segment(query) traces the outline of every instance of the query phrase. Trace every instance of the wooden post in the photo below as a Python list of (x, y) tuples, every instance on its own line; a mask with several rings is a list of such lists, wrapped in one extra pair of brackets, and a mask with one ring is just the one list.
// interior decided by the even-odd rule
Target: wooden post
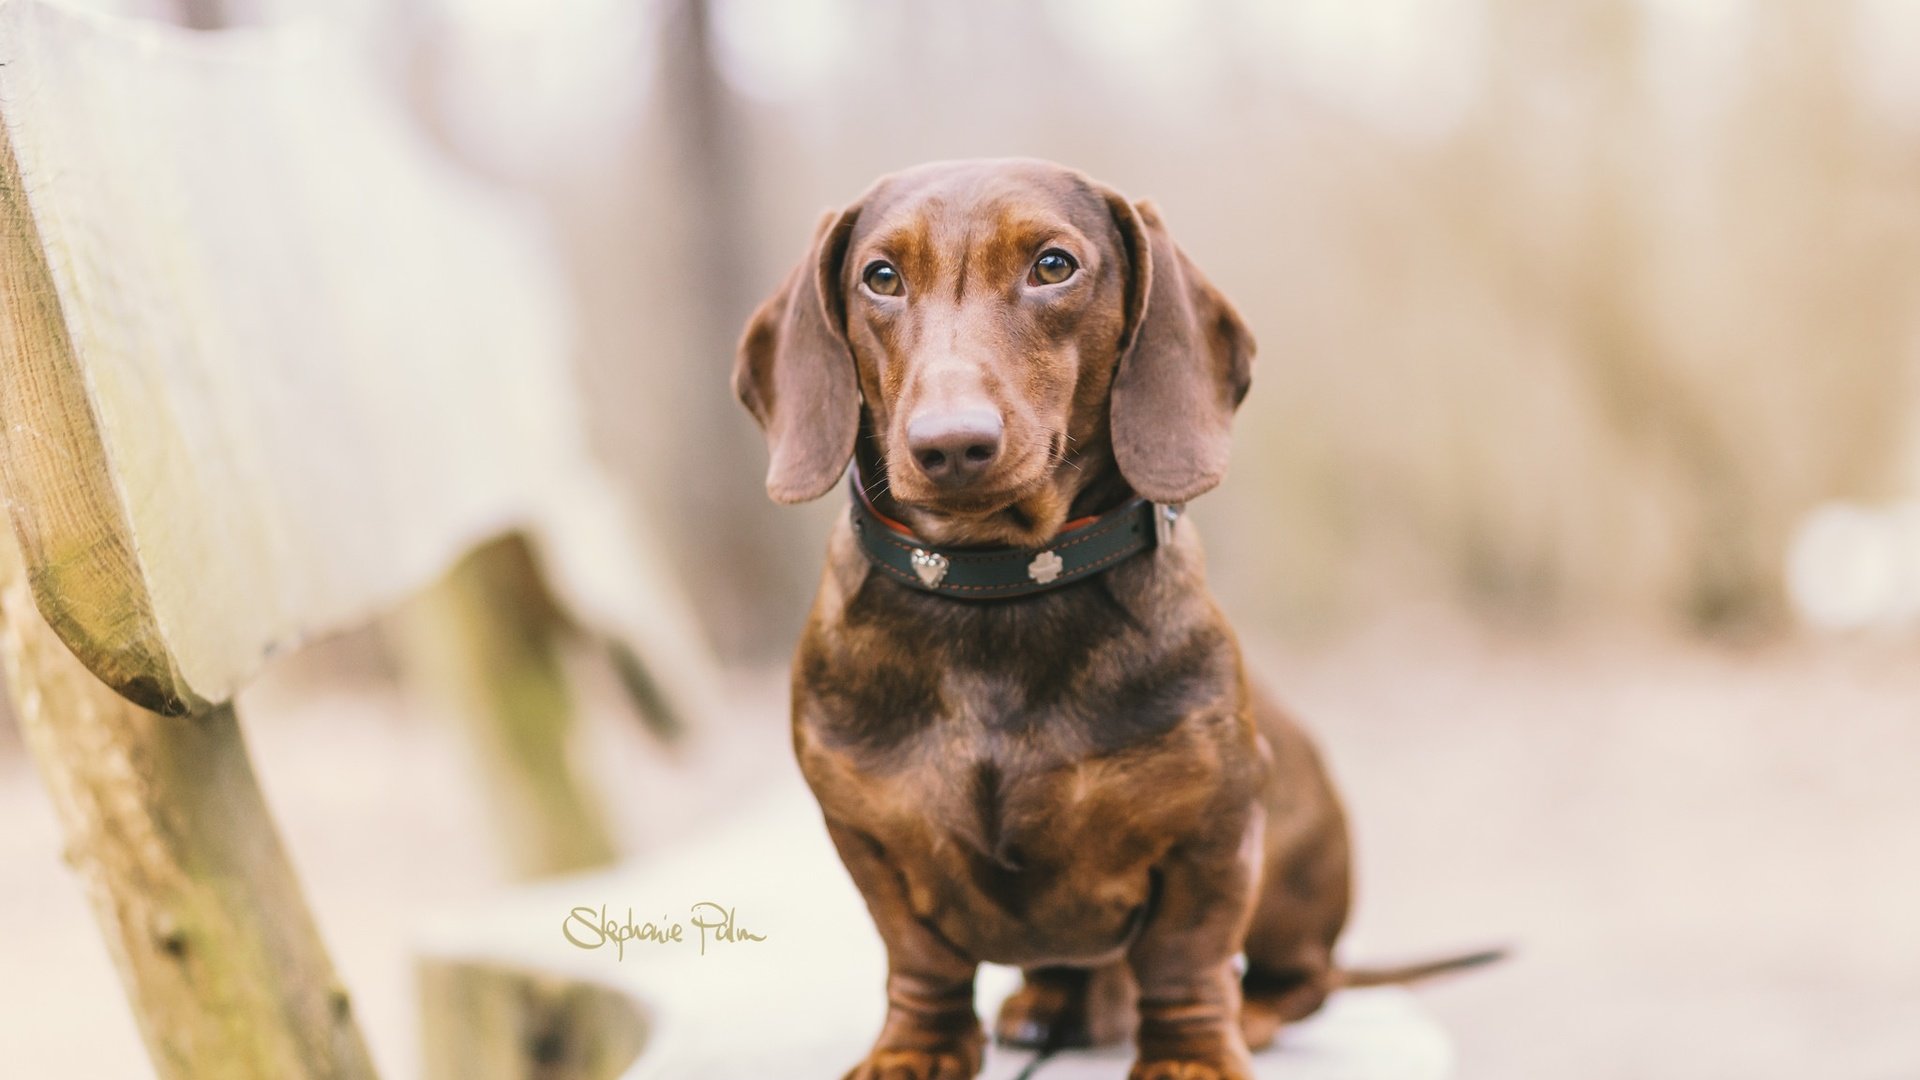
[(81, 878), (113, 954), (157, 1074), (164, 1080), (301, 1080), (373, 1078), (373, 1065), (257, 785), (231, 704), (183, 716), (163, 716), (132, 704), (98, 681), (62, 643), (35, 607), (18, 549), (10, 535), (0, 537), (0, 646), (18, 720), (65, 829), (67, 860)]
[(514, 535), (486, 545), (460, 562), (446, 578), (407, 603), (397, 621), (397, 641), (404, 669), (466, 726), (486, 784), (487, 798), (516, 876), (535, 877), (605, 865), (615, 857), (615, 844), (595, 798), (573, 768), (568, 751), (574, 709), (559, 650), (564, 621), (545, 589), (526, 541)]
[(631, 998), (618, 990), (571, 977), (534, 972), (479, 960), (428, 958), (420, 964), (422, 1051), (426, 1080), (612, 1080), (630, 1069), (650, 1036), (648, 1020)]

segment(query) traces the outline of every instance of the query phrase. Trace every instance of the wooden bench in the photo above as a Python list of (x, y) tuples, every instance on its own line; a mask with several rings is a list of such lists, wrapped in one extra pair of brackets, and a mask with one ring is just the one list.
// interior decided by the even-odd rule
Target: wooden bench
[(0, 540), (0, 593), (9, 688), (159, 1073), (164, 1077), (370, 1077), (368, 1054), (255, 784), (231, 699), (270, 657), (408, 603), (427, 662), (465, 695), (505, 775), (500, 819), (526, 825), (523, 867), (531, 873), (604, 860), (612, 852), (565, 764), (567, 699), (553, 644), (564, 620), (620, 649), (646, 706), (662, 720), (694, 720), (714, 702), (716, 679), (685, 605), (589, 452), (571, 369), (572, 327), (559, 271), (530, 210), (464, 174), (421, 139), (365, 53), (321, 26), (206, 35), (27, 0), (0, 0), (0, 473), (11, 527)]

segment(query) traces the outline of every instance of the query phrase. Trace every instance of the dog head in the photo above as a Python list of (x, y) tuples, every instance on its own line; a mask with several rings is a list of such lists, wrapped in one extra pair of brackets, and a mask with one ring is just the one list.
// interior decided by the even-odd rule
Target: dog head
[(1230, 417), (1248, 389), (1254, 342), (1232, 306), (1179, 250), (1151, 204), (1133, 203), (1076, 171), (1035, 160), (940, 162), (884, 177), (851, 206), (822, 217), (809, 253), (751, 318), (735, 360), (733, 388), (766, 433), (771, 456), (766, 488), (777, 502), (806, 501), (826, 493), (846, 469), (863, 429), (870, 438), (862, 458), (882, 470), (889, 498), (916, 533), (935, 543), (1042, 543), (1060, 528), (1081, 488), (1114, 465), (1134, 492), (1158, 502), (1184, 502), (1216, 486), (1227, 468)]

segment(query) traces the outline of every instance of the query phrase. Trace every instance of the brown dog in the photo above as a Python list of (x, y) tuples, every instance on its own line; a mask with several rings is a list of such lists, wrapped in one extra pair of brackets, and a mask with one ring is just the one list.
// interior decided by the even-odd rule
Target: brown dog
[[(1036, 160), (935, 163), (883, 178), (851, 206), (821, 220), (811, 252), (752, 318), (739, 350), (733, 387), (768, 436), (771, 497), (789, 503), (825, 495), (854, 461), (870, 497), (835, 528), (821, 587), (798, 651), (793, 684), (794, 746), (841, 857), (867, 902), (889, 953), (888, 1019), (871, 1053), (848, 1080), (961, 1080), (977, 1073), (983, 1048), (972, 985), (980, 961), (1021, 966), (1026, 984), (1001, 1009), (997, 1037), (1020, 1046), (1057, 1047), (1138, 1038), (1133, 1080), (1248, 1079), (1248, 1050), (1316, 1009), (1334, 987), (1420, 976), (1482, 957), (1357, 978), (1334, 968), (1331, 953), (1349, 910), (1349, 855), (1343, 812), (1310, 742), (1281, 709), (1249, 689), (1234, 636), (1209, 594), (1195, 530), (1166, 512), (1216, 486), (1227, 468), (1230, 419), (1248, 388), (1254, 343), (1236, 311), (1177, 248), (1156, 211), (1070, 170)], [(1122, 549), (1054, 588), (1071, 521), (1120, 521), (1149, 499), (1162, 539)], [(973, 550), (996, 547), (974, 561), (989, 570), (1034, 556), (1031, 588), (944, 580)], [(887, 545), (913, 550), (911, 563), (887, 564)]]

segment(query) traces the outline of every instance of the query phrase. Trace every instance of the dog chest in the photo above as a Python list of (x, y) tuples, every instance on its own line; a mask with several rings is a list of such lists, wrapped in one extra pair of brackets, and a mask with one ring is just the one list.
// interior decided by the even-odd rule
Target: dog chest
[(874, 839), (905, 889), (911, 911), (981, 958), (1005, 963), (1094, 961), (1121, 947), (1143, 916), (1151, 898), (1155, 869), (1173, 846), (1213, 828), (1208, 809), (1237, 784), (1217, 727), (1200, 721), (1179, 727), (1150, 745), (1109, 754), (1088, 754), (1075, 740), (998, 734), (973, 721), (930, 725), (898, 755), (866, 763), (802, 737), (802, 764), (828, 816)]

